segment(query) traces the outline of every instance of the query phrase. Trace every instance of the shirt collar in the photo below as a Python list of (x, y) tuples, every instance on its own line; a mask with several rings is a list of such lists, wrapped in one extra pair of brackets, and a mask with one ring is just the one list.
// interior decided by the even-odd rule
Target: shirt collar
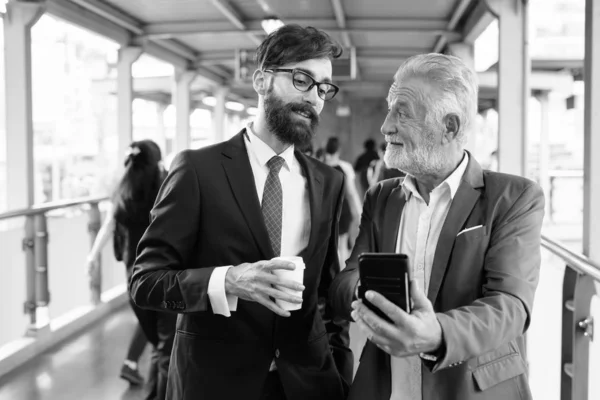
[[(245, 137), (246, 143), (255, 155), (261, 166), (266, 166), (267, 163), (272, 157), (277, 155), (274, 150), (259, 138), (252, 129), (252, 123), (248, 123)], [(285, 160), (288, 171), (294, 161), (294, 145), (291, 145), (279, 155)]]
[[(450, 198), (453, 199), (460, 185), (460, 183), (468, 165), (469, 160), (469, 156), (467, 152), (464, 152), (463, 158), (460, 164), (441, 184), (436, 187), (433, 191), (447, 187), (450, 189)], [(420, 198), (421, 197), (418, 191), (415, 178), (411, 175), (407, 175), (402, 184), (402, 189), (407, 200), (408, 200), (412, 194)]]

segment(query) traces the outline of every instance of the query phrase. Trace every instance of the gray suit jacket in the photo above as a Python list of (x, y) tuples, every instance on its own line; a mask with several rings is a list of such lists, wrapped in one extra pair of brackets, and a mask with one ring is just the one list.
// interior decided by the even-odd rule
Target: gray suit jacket
[[(531, 399), (524, 350), (524, 334), (530, 322), (533, 300), (539, 276), (541, 227), (544, 211), (543, 193), (538, 185), (525, 178), (486, 171), (471, 157), (442, 229), (434, 258), (428, 293), (442, 327), (445, 350), (436, 363), (424, 361), (422, 380), (423, 400), (480, 400)], [(351, 304), (358, 279), (358, 256), (364, 252), (394, 252), (402, 211), (405, 201), (400, 178), (385, 180), (369, 190), (365, 199), (359, 235), (346, 267), (329, 288), (334, 311), (350, 320)], [(350, 393), (350, 400), (366, 398), (388, 400), (391, 392), (390, 357), (368, 341), (361, 355), (360, 365)], [(483, 226), (458, 235), (462, 230), (479, 225)]]

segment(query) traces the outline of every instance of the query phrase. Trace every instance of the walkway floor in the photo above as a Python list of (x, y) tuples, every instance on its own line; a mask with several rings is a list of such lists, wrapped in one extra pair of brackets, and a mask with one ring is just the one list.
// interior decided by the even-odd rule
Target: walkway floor
[[(124, 308), (94, 326), (82, 334), (36, 358), (17, 370), (0, 378), (0, 400), (143, 400), (142, 388), (130, 387), (126, 381), (119, 378), (119, 373), (135, 324), (135, 319), (129, 308)], [(150, 350), (148, 346), (140, 362), (140, 369), (144, 374), (148, 368)]]

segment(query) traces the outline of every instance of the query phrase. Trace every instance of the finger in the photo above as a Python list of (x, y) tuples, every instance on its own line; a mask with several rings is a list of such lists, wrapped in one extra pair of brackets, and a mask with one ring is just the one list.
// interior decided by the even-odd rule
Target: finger
[(274, 302), (269, 298), (266, 296), (257, 296), (259, 297), (255, 300), (260, 304), (261, 304), (276, 314), (283, 317), (288, 317), (291, 315), (289, 311), (284, 310), (281, 308)]
[(279, 260), (269, 260), (264, 266), (264, 270), (269, 272), (278, 269), (291, 270), (295, 270), (296, 267), (295, 264), (287, 261)]
[(413, 310), (422, 310), (433, 311), (433, 307), (431, 303), (424, 293), (420, 286), (416, 280), (411, 280), (411, 297), (413, 301)]
[(261, 277), (266, 282), (272, 285), (276, 285), (296, 291), (303, 291), (305, 288), (305, 286), (298, 282), (287, 279), (282, 279), (273, 274), (266, 274)]
[(263, 289), (263, 293), (267, 296), (292, 303), (301, 304), (303, 301), (302, 297), (282, 291), (272, 287), (267, 287)]
[(408, 316), (406, 312), (379, 293), (375, 291), (368, 290), (365, 295), (368, 301), (383, 312), (395, 323), (401, 324), (407, 322), (405, 321)]
[(388, 345), (400, 335), (402, 335), (402, 333), (398, 327), (382, 318), (376, 314), (364, 304), (361, 302), (355, 302), (357, 303), (355, 311), (359, 315), (362, 322), (368, 326), (375, 335), (379, 338), (378, 343), (384, 345)]

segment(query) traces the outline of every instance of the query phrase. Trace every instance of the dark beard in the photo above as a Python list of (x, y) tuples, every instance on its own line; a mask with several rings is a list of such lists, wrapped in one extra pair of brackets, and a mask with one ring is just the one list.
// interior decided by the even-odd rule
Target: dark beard
[[(282, 143), (291, 144), (297, 147), (302, 147), (310, 143), (315, 135), (315, 131), (319, 122), (319, 116), (309, 104), (293, 103), (284, 104), (282, 100), (275, 95), (270, 90), (265, 98), (264, 103), (267, 124), (268, 128)], [(310, 125), (303, 121), (294, 119), (291, 114), (298, 111), (306, 113), (310, 115)]]

